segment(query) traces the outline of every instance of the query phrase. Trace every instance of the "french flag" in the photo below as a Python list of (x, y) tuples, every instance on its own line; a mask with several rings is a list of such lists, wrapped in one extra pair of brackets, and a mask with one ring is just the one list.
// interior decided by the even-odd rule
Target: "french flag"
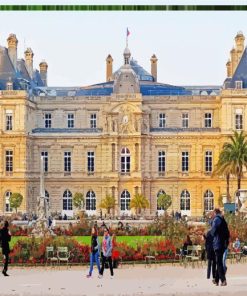
[(130, 34), (130, 32), (127, 27), (127, 38)]

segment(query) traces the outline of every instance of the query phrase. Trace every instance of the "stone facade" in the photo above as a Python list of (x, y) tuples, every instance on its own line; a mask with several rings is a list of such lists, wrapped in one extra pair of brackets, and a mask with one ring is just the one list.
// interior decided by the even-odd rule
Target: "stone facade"
[[(216, 95), (147, 95), (130, 90), (140, 90), (134, 73), (129, 67), (128, 58), (119, 74), (114, 79), (114, 91), (109, 95), (77, 95), (69, 89), (66, 95), (57, 95), (56, 90), (33, 95), (23, 90), (0, 90), (0, 213), (6, 213), (6, 192), (19, 192), (25, 197), (20, 212), (32, 212), (35, 208), (36, 199), (39, 194), (39, 179), (40, 157), (42, 153), (48, 157), (47, 168), (45, 175), (45, 188), (49, 196), (51, 212), (62, 212), (72, 216), (73, 211), (69, 205), (71, 198), (70, 193), (82, 192), (88, 200), (88, 214), (99, 214), (99, 202), (108, 194), (115, 196), (116, 202), (115, 213), (120, 214), (124, 212), (130, 214), (126, 201), (129, 193), (130, 200), (136, 193), (142, 193), (149, 199), (151, 207), (145, 211), (144, 215), (155, 215), (157, 211), (157, 195), (161, 189), (171, 196), (173, 201), (170, 210), (179, 211), (186, 215), (200, 216), (206, 210), (219, 205), (220, 196), (226, 193), (226, 183), (223, 177), (211, 176), (223, 144), (236, 128), (236, 114), (242, 114), (242, 129), (247, 131), (247, 89), (223, 89)], [(12, 151), (13, 163), (12, 171), (7, 168), (6, 151)], [(233, 198), (237, 187), (236, 179), (232, 179), (230, 186), (230, 193)], [(8, 131), (6, 127), (9, 113), (12, 117), (12, 128)], [(107, 63), (107, 80), (113, 74)], [(187, 194), (187, 201), (181, 201), (181, 193)], [(208, 193), (209, 204), (205, 207), (205, 193)], [(246, 188), (247, 184), (244, 178), (242, 188)], [(65, 154), (71, 158), (66, 164)], [(91, 203), (96, 198), (96, 209)], [(121, 93), (122, 84), (126, 92)]]

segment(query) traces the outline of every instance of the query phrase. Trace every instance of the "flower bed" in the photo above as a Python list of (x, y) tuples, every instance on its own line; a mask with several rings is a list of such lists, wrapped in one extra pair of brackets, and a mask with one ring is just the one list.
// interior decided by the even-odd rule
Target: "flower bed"
[(9, 227), (12, 236), (27, 236), (28, 234), (28, 229), (26, 226), (25, 228), (23, 227), (11, 224), (10, 225), (10, 229)]
[[(79, 244), (76, 240), (66, 237), (57, 237), (43, 240), (44, 239), (24, 238), (19, 240), (15, 245), (13, 249), (10, 254), (10, 258), (12, 263), (39, 264), (45, 263), (46, 259), (46, 246), (53, 246), (55, 250), (59, 246), (61, 247), (66, 246), (71, 253), (70, 263), (88, 263), (90, 254), (90, 246), (84, 245)], [(112, 255), (113, 259), (117, 262), (121, 257), (122, 261), (137, 261), (144, 260), (145, 255), (155, 255), (158, 260), (162, 260), (173, 259), (175, 256), (175, 247), (170, 241), (161, 240), (153, 242), (138, 245), (137, 248), (129, 246), (125, 243), (120, 243), (114, 242), (114, 247)]]

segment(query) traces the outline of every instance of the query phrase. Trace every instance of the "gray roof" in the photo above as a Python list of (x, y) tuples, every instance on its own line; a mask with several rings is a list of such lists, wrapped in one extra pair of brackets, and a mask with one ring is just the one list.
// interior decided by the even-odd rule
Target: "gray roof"
[(0, 45), (0, 89), (5, 89), (6, 85), (6, 82), (10, 80), (10, 79), (14, 82), (16, 78), (15, 71), (14, 67), (10, 59), (8, 54), (8, 50), (4, 47), (1, 47)]
[(0, 46), (0, 91), (2, 88), (2, 90), (6, 89), (6, 84), (9, 80), (13, 82), (13, 89), (16, 90), (23, 89), (27, 89), (27, 84), (30, 91), (31, 88), (31, 92), (35, 87), (39, 86), (40, 87), (44, 86), (40, 74), (38, 70), (34, 70), (34, 76), (32, 80), (26, 68), (25, 61), (22, 59), (18, 59), (17, 62), (17, 69), (15, 69), (9, 56), (7, 48)]
[(234, 73), (232, 78), (227, 78), (224, 83), (226, 89), (227, 88), (235, 88), (236, 81), (242, 81), (242, 86), (243, 88), (247, 88), (247, 48), (245, 48), (245, 49), (240, 60), (238, 65)]

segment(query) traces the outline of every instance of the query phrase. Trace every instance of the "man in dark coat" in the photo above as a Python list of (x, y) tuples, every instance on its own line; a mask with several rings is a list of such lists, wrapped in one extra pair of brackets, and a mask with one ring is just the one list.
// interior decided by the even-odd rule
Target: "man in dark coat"
[(208, 264), (207, 271), (207, 279), (210, 279), (211, 271), (212, 271), (213, 284), (214, 282), (215, 284), (216, 266), (216, 262), (215, 253), (213, 247), (213, 238), (209, 230), (204, 236), (205, 242), (205, 246), (207, 257)]
[(213, 238), (213, 248), (215, 253), (216, 263), (216, 270), (215, 281), (216, 285), (219, 285), (219, 280), (221, 280), (221, 286), (226, 286), (227, 284), (225, 276), (225, 272), (223, 266), (223, 255), (227, 244), (226, 239), (223, 234), (224, 234), (224, 225), (226, 225), (226, 223), (224, 219), (221, 214), (221, 212), (219, 209), (215, 209), (214, 212), (214, 218), (212, 223), (212, 227), (210, 231), (211, 234)]
[(5, 221), (4, 226), (0, 231), (0, 235), (2, 250), (2, 254), (3, 254), (5, 258), (4, 267), (2, 272), (4, 276), (10, 276), (7, 274), (9, 259), (9, 254), (10, 252), (9, 243), (11, 239), (11, 235), (8, 228), (9, 226), (9, 225), (8, 221)]

